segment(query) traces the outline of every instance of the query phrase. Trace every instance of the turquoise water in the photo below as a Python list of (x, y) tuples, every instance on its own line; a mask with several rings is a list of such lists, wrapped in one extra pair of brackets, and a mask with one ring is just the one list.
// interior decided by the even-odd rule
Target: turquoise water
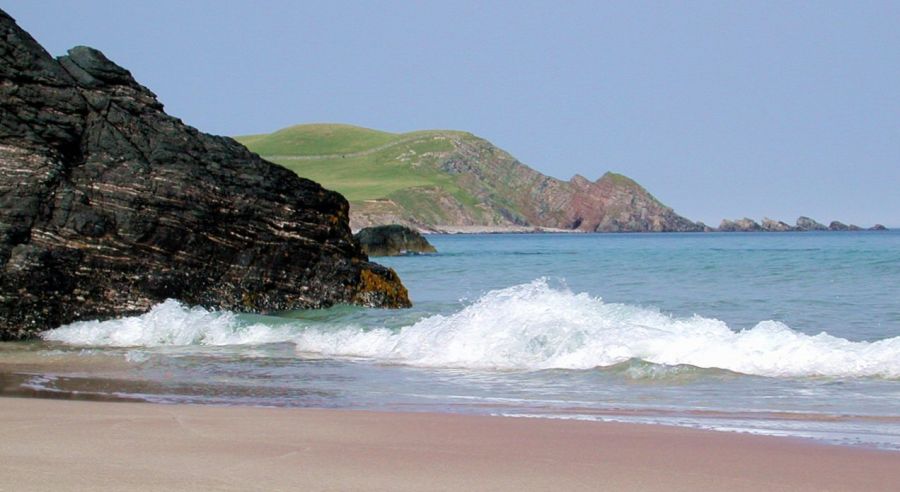
[[(76, 323), (48, 333), (44, 342), (22, 349), (38, 367), (19, 375), (21, 386), (39, 394), (92, 394), (166, 402), (300, 406), (454, 412), (657, 423), (820, 439), (830, 442), (900, 449), (900, 232), (845, 233), (753, 233), (583, 235), (579, 234), (430, 236), (439, 254), (378, 259), (398, 271), (416, 304), (412, 310), (388, 311), (341, 306), (329, 310), (286, 313), (279, 317), (238, 315), (192, 309), (169, 300), (144, 316), (100, 323)], [(39, 369), (41, 357), (77, 359), (77, 370)], [(100, 359), (122, 361), (117, 365), (89, 363)]]

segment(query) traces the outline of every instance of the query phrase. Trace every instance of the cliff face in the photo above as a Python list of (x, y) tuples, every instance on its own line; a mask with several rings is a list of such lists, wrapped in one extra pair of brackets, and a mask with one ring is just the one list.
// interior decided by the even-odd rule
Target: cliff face
[(155, 95), (133, 79), (130, 73), (91, 48), (77, 47), (55, 60), (5, 13), (0, 11), (0, 242), (0, 339), (18, 339), (78, 319), (105, 318), (141, 312), (169, 297), (191, 304), (241, 311), (267, 311), (326, 306), (343, 301), (374, 306), (409, 306), (405, 290), (393, 271), (369, 262), (352, 238), (348, 225), (348, 205), (342, 196), (259, 158), (231, 139), (204, 134), (165, 114)]
[(700, 231), (702, 227), (680, 216), (660, 202), (634, 181), (622, 175), (607, 173), (593, 182), (581, 176), (565, 181), (546, 176), (523, 164), (510, 155), (482, 139), (471, 137), (454, 142), (454, 150), (445, 155), (439, 165), (449, 172), (458, 174), (461, 187), (471, 191), (483, 204), (513, 225), (526, 225), (593, 232), (635, 232)]

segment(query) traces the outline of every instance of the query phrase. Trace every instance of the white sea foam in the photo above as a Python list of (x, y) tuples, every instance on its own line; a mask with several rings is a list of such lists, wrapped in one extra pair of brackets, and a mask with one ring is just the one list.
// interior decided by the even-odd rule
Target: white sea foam
[(420, 366), (515, 370), (564, 369), (586, 369), (608, 366), (634, 359), (668, 365), (684, 364), (766, 376), (900, 377), (900, 336), (875, 342), (854, 342), (822, 333), (810, 337), (776, 321), (764, 321), (747, 330), (734, 332), (723, 321), (697, 316), (679, 319), (647, 308), (604, 302), (600, 299), (549, 285), (545, 279), (490, 292), (455, 314), (430, 316), (397, 331), (381, 328), (366, 330), (356, 327), (272, 327), (262, 324), (243, 326), (232, 313), (214, 313), (198, 308), (188, 309), (173, 301), (164, 302), (145, 315), (112, 321), (75, 323), (45, 333), (45, 339), (84, 345), (142, 346), (199, 344), (216, 345), (293, 341), (300, 352), (311, 352), (331, 356), (352, 356)]
[(189, 308), (174, 300), (170, 299), (154, 307), (143, 315), (106, 321), (89, 321), (77, 322), (44, 332), (41, 336), (46, 340), (57, 341), (75, 345), (123, 347), (142, 347), (201, 345), (232, 345), (268, 343), (289, 340), (288, 331), (283, 327), (274, 327), (261, 324), (246, 325), (239, 322), (236, 315), (230, 312), (214, 312), (199, 307)]

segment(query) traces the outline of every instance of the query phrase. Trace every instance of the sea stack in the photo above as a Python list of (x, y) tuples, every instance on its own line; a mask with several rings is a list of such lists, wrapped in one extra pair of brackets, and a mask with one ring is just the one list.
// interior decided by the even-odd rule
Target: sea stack
[(406, 291), (394, 271), (370, 262), (350, 234), (347, 202), (342, 196), (258, 157), (230, 138), (207, 135), (166, 114), (155, 95), (96, 49), (77, 47), (55, 60), (5, 12), (0, 11), (0, 248), (0, 339), (21, 339), (75, 320), (108, 318), (139, 313), (168, 298), (212, 308), (256, 312), (322, 307), (342, 302), (385, 307), (410, 306)]

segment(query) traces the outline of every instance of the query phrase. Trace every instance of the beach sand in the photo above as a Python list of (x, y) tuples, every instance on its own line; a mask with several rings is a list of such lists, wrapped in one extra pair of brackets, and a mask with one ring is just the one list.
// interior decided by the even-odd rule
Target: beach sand
[(0, 397), (0, 487), (1, 491), (58, 490), (351, 490), (711, 490), (897, 490), (900, 485), (900, 453), (817, 444), (800, 440), (746, 435), (662, 426), (440, 414), (307, 409), (282, 409), (72, 401)]

